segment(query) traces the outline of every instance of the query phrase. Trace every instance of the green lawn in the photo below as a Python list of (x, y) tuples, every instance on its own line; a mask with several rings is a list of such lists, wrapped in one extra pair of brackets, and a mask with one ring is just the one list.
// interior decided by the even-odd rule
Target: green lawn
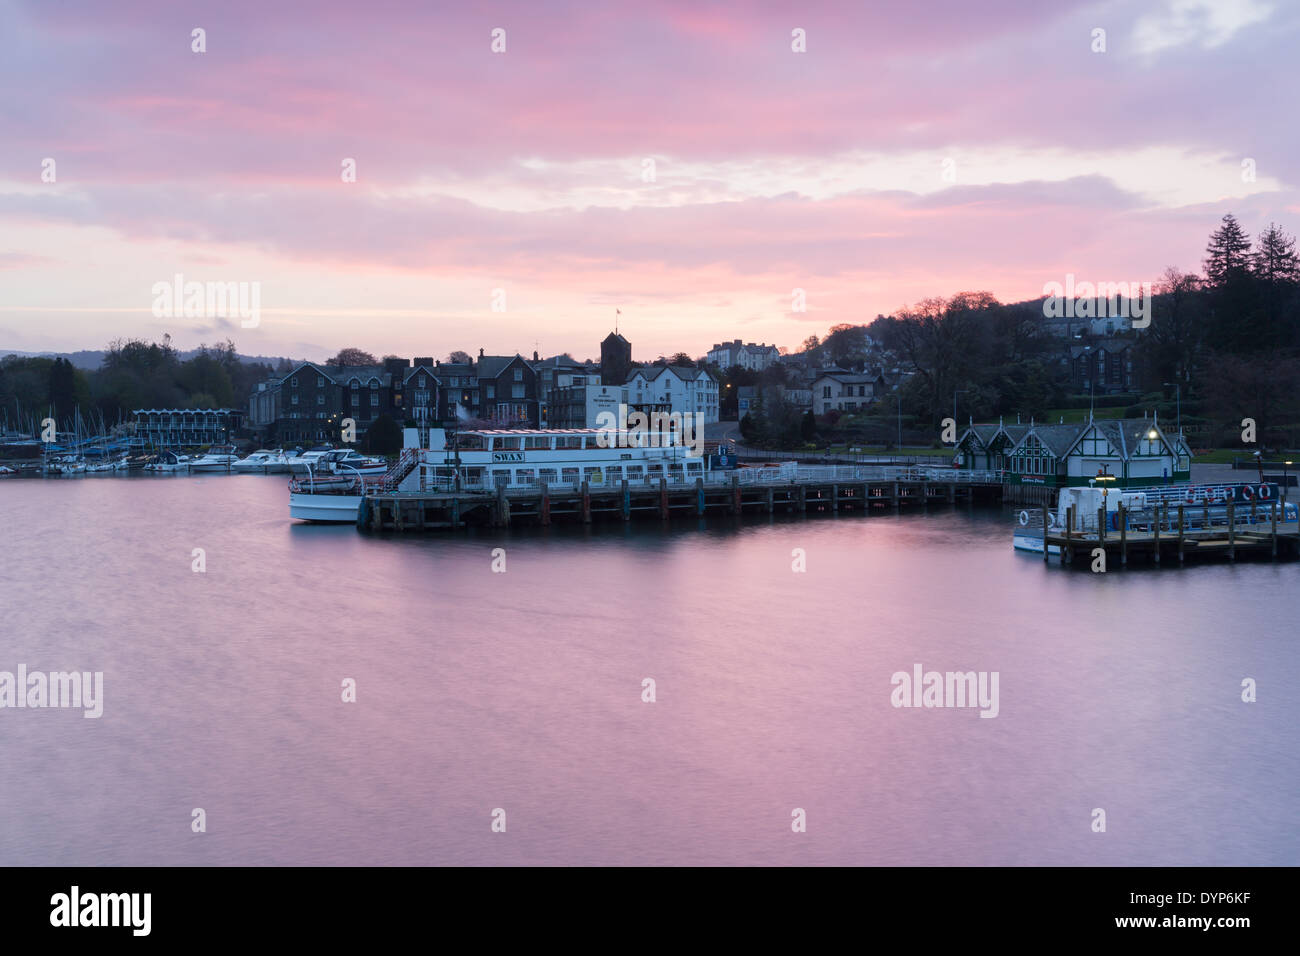
[[(865, 444), (855, 445), (837, 445), (828, 449), (828, 453), (839, 454), (857, 454), (877, 456), (895, 455), (908, 456), (952, 457), (956, 450), (951, 446), (935, 447), (910, 446), (894, 449), (886, 449), (881, 446)], [(859, 451), (850, 451), (856, 447)]]
[[(1250, 460), (1254, 458), (1254, 451), (1243, 448), (1222, 448), (1213, 450), (1200, 454), (1195, 454), (1193, 458), (1194, 463), (1211, 464), (1231, 464), (1235, 459)], [(1284, 460), (1281, 455), (1267, 455), (1265, 460), (1272, 461)]]

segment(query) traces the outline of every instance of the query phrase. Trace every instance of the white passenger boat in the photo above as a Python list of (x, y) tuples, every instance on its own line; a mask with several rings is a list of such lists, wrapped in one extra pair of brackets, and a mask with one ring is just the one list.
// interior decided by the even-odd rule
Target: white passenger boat
[(450, 488), (490, 490), (535, 487), (545, 482), (549, 487), (578, 487), (585, 483), (592, 489), (618, 487), (626, 479), (630, 485), (657, 485), (662, 478), (669, 485), (691, 483), (709, 473), (709, 460), (702, 452), (702, 445), (696, 448), (683, 444), (676, 435), (647, 431), (622, 431), (591, 429), (479, 430), (460, 432), (451, 448), (445, 447), (440, 429), (431, 430), (431, 447), (420, 450), (418, 476), (421, 489)]
[(684, 446), (676, 436), (647, 431), (617, 432), (599, 429), (490, 429), (459, 432), (449, 447), (444, 430), (435, 428), (429, 431), (429, 447), (406, 447), (394, 465), (381, 475), (358, 474), (350, 465), (324, 460), (290, 482), (290, 513), (293, 518), (310, 521), (354, 522), (364, 494), (379, 492), (455, 491), (469, 495), (538, 487), (542, 482), (555, 489), (587, 485), (591, 490), (619, 487), (623, 481), (642, 487), (691, 483), (707, 476), (710, 464), (701, 447)]
[[(1297, 503), (1282, 500), (1282, 488), (1273, 483), (1222, 483), (1155, 486), (1125, 490), (1093, 486), (1060, 488), (1056, 509), (1047, 512), (1047, 537), (1065, 534), (1069, 508), (1073, 508), (1072, 531), (1096, 535), (1100, 513), (1108, 534), (1119, 532), (1120, 506), (1124, 509), (1125, 528), (1140, 532), (1148, 531), (1168, 513), (1171, 524), (1175, 520), (1179, 506), (1183, 507), (1185, 531), (1197, 531), (1226, 523), (1229, 501), (1234, 505), (1234, 524), (1269, 524), (1272, 519), (1272, 503), (1279, 502), (1278, 522), (1297, 521)], [(1019, 510), (1013, 532), (1013, 548), (1042, 555), (1044, 542), (1043, 511), (1036, 508)], [(1058, 545), (1048, 543), (1049, 554), (1060, 554)]]

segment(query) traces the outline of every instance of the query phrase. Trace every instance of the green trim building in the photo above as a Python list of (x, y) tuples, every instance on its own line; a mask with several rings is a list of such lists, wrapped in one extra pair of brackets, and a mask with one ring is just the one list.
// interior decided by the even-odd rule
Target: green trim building
[(1112, 420), (1094, 420), (1081, 424), (971, 424), (957, 442), (955, 462), (960, 469), (1003, 471), (1005, 483), (1052, 487), (1083, 486), (1100, 474), (1115, 476), (1122, 488), (1151, 486), (1190, 481), (1191, 452), (1183, 435), (1168, 435), (1154, 418)]

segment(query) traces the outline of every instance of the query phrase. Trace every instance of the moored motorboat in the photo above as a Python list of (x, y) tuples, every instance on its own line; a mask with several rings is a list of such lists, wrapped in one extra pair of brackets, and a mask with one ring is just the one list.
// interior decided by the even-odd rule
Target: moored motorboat
[(285, 473), (289, 471), (289, 459), (282, 450), (259, 449), (253, 452), (243, 459), (234, 462), (231, 466), (232, 471), (243, 474), (270, 474)]
[(154, 473), (185, 473), (189, 472), (190, 457), (171, 452), (162, 452), (151, 462), (144, 466), (144, 470)]
[(219, 472), (230, 472), (234, 463), (239, 460), (236, 455), (225, 453), (208, 453), (192, 460), (189, 465), (189, 471), (196, 473)]

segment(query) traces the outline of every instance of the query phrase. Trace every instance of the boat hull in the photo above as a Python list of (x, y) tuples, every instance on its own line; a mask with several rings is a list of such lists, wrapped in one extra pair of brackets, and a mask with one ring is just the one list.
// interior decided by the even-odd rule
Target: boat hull
[(315, 494), (290, 492), (290, 518), (306, 521), (322, 523), (355, 523), (362, 496), (342, 494)]
[[(1043, 541), (1041, 533), (1036, 534), (1022, 533), (1016, 532), (1013, 537), (1013, 545), (1016, 550), (1039, 554), (1043, 554)], [(1049, 554), (1059, 555), (1060, 549), (1058, 545), (1048, 544)]]

